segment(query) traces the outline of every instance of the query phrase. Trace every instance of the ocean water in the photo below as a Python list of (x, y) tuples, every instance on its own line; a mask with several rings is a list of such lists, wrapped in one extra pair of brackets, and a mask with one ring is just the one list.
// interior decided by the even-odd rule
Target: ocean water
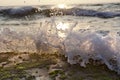
[(120, 71), (120, 5), (119, 3), (115, 4), (110, 3), (112, 4), (105, 4), (83, 5), (68, 5), (68, 8), (61, 9), (54, 6), (55, 5), (34, 6), (11, 6), (5, 7), (1, 6), (0, 9), (0, 52), (9, 52), (13, 51), (18, 52), (39, 52), (39, 53), (43, 51), (53, 52), (57, 50), (58, 50), (67, 57), (68, 62), (71, 64), (75, 64), (79, 63), (80, 65), (81, 66), (86, 67), (86, 64), (89, 63), (89, 59), (92, 59), (96, 61), (100, 61), (102, 63), (106, 64), (109, 69), (118, 72), (119, 75)]

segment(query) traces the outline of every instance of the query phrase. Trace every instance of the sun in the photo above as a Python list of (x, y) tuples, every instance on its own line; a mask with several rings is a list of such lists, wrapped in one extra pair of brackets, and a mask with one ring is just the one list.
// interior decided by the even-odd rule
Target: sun
[(63, 4), (58, 4), (57, 7), (62, 9), (67, 8), (67, 5)]

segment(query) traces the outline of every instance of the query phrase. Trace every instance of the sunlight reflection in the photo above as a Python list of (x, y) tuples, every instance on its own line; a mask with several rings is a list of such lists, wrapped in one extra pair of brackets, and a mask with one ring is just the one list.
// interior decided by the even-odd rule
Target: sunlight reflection
[(55, 27), (59, 30), (65, 30), (69, 28), (68, 25), (68, 23), (65, 23), (59, 22), (57, 26)]
[(66, 9), (70, 7), (71, 6), (68, 7), (67, 5), (63, 4), (57, 4), (59, 5), (52, 6), (51, 9), (58, 8), (62, 9)]
[(66, 37), (66, 30), (69, 29), (69, 25), (70, 24), (66, 23), (59, 22), (56, 27), (58, 31), (58, 36), (63, 38)]
[(67, 8), (67, 5), (63, 4), (58, 4), (58, 8), (65, 9), (63, 8)]

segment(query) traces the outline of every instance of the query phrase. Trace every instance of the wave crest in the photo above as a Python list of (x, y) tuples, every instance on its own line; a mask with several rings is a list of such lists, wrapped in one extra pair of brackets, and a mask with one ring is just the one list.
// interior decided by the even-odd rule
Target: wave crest
[(119, 17), (120, 15), (120, 13), (118, 12), (101, 12), (96, 10), (84, 9), (79, 8), (75, 7), (67, 9), (53, 8), (52, 10), (51, 8), (47, 9), (43, 9), (39, 7), (36, 7), (29, 6), (25, 7), (18, 7), (8, 8), (4, 8), (0, 9), (0, 14), (12, 17), (22, 17), (34, 14), (39, 14), (47, 17), (56, 16), (70, 15), (73, 16), (88, 16), (93, 17), (108, 18)]

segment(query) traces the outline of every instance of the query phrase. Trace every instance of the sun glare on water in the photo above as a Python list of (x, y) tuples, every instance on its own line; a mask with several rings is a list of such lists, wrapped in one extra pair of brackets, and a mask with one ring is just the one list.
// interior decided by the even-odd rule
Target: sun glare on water
[(64, 9), (69, 8), (67, 5), (63, 4), (57, 4), (59, 5), (55, 5), (51, 7), (52, 9), (57, 8)]
[(63, 8), (67, 8), (67, 5), (63, 4), (58, 4), (58, 8), (65, 9)]
[[(69, 25), (70, 24), (66, 23), (59, 22), (57, 26), (56, 27), (58, 31), (58, 36), (62, 38), (65, 38), (66, 36), (66, 30), (69, 29)], [(65, 31), (65, 32), (64, 33), (64, 31)]]
[(68, 26), (69, 25), (61, 22), (59, 22), (59, 24), (55, 27), (59, 30), (65, 30), (69, 28)]

